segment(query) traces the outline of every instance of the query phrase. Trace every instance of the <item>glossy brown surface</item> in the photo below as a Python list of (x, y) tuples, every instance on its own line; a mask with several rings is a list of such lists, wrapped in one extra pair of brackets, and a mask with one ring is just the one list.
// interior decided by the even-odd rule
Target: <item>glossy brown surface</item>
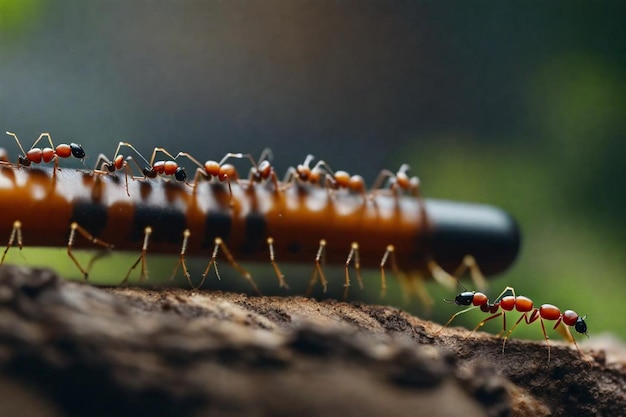
[[(425, 206), (429, 216), (426, 222), (419, 198), (397, 196), (380, 189), (372, 198), (342, 190), (331, 193), (319, 186), (288, 184), (277, 190), (272, 184), (249, 184), (243, 180), (232, 184), (232, 200), (224, 184), (200, 182), (196, 186), (164, 180), (129, 180), (127, 196), (123, 177), (90, 174), (70, 169), (59, 170), (54, 178), (51, 170), (5, 167), (0, 170), (0, 236), (9, 236), (14, 220), (21, 220), (25, 246), (66, 246), (70, 222), (75, 221), (97, 237), (114, 245), (116, 250), (138, 251), (141, 247), (144, 228), (150, 226), (153, 230), (149, 245), (149, 252), (177, 254), (180, 250), (184, 230), (189, 229), (190, 237), (186, 253), (190, 255), (208, 255), (213, 248), (214, 238), (221, 237), (237, 258), (268, 261), (267, 237), (272, 237), (278, 262), (313, 262), (322, 238), (327, 241), (325, 260), (329, 263), (344, 263), (353, 242), (359, 243), (361, 266), (377, 268), (388, 245), (393, 245), (399, 269), (406, 271), (422, 270), (424, 259), (431, 256), (448, 268), (454, 268), (465, 254), (480, 254), (477, 259), (486, 274), (496, 273), (509, 266), (517, 254), (519, 235), (514, 221), (504, 212), (489, 206), (426, 200)], [(84, 242), (77, 241), (77, 248), (84, 247)], [(443, 242), (446, 250), (437, 250)], [(485, 250), (485, 246), (501, 250)]]

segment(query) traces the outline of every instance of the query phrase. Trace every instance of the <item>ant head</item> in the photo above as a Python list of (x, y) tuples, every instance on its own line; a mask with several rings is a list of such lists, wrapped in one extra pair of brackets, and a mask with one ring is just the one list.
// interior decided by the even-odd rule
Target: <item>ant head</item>
[(25, 166), (30, 166), (31, 164), (31, 160), (30, 160), (25, 156), (20, 155), (19, 157), (18, 155), (18, 165)]
[(585, 322), (586, 317), (588, 316), (586, 315), (582, 317), (579, 317), (576, 321), (575, 325), (575, 329), (578, 333), (586, 335), (588, 338), (587, 330), (587, 326)]
[(187, 176), (184, 170), (184, 167), (178, 167), (175, 172), (175, 176), (176, 180), (182, 182), (186, 181), (187, 177)]
[(77, 159), (84, 159), (86, 155), (86, 154), (81, 145), (75, 143), (71, 143), (70, 146), (71, 152), (73, 156)]
[(150, 166), (147, 166), (143, 168), (142, 172), (146, 178), (155, 178), (157, 177), (157, 173), (155, 169), (154, 168)]
[(475, 292), (469, 291), (464, 291), (456, 296), (454, 301), (456, 305), (468, 306), (472, 304), (474, 298)]

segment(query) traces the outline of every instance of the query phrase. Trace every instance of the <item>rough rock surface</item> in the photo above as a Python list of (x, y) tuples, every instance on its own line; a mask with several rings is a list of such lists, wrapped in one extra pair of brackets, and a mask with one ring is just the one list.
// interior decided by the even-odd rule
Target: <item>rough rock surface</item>
[(252, 297), (236, 293), (124, 287), (100, 288), (81, 283), (64, 281), (50, 271), (5, 266), (0, 269), (0, 415), (98, 416), (165, 415), (260, 416), (274, 415), (325, 416), (388, 416), (419, 415), (440, 416), (623, 415), (626, 409), (626, 372), (622, 364), (609, 364), (600, 349), (584, 358), (577, 351), (561, 345), (552, 346), (552, 360), (548, 365), (545, 343), (512, 340), (502, 356), (500, 339), (480, 332), (465, 340), (468, 331), (454, 328), (434, 336), (440, 326), (391, 307), (331, 301), (320, 302), (301, 297)]

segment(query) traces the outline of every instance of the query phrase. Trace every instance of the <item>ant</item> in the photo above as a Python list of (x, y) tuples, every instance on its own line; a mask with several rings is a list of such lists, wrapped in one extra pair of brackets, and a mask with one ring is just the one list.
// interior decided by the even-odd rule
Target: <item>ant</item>
[(228, 153), (218, 162), (214, 160), (207, 160), (203, 165), (194, 157), (186, 152), (179, 152), (175, 157), (183, 156), (187, 158), (197, 165), (196, 173), (194, 177), (194, 193), (198, 184), (200, 179), (205, 179), (209, 181), (214, 178), (221, 182), (225, 182), (228, 187), (230, 197), (232, 201), (232, 190), (231, 181), (238, 184), (240, 178), (236, 168), (231, 164), (227, 164), (226, 161), (232, 158), (241, 159), (248, 159), (252, 165), (249, 172), (248, 187), (255, 183), (260, 183), (266, 180), (271, 181), (277, 193), (280, 189), (276, 174), (270, 162), (272, 155), (271, 149), (267, 148), (262, 151), (258, 164), (254, 159), (251, 154), (235, 153)]
[(218, 162), (214, 160), (208, 160), (203, 164), (193, 156), (186, 152), (179, 152), (176, 157), (182, 156), (186, 157), (198, 166), (194, 178), (194, 193), (195, 191), (200, 179), (205, 179), (209, 181), (215, 178), (220, 182), (226, 182), (229, 192), (230, 197), (232, 200), (232, 192), (231, 181), (237, 183), (239, 179), (239, 175), (234, 165), (225, 163), (228, 159), (235, 158), (239, 159), (248, 158), (255, 167), (256, 163), (250, 154), (236, 153), (228, 153)]
[(279, 192), (279, 185), (277, 176), (271, 163), (273, 156), (272, 152), (269, 148), (265, 148), (262, 152), (258, 160), (258, 164), (253, 162), (253, 166), (250, 168), (249, 177), (249, 184), (258, 183), (269, 180), (273, 185), (275, 190)]
[(291, 183), (295, 180), (298, 180), (303, 183), (307, 183), (315, 185), (320, 185), (321, 178), (324, 173), (322, 166), (326, 166), (325, 161), (320, 161), (312, 168), (309, 166), (315, 157), (311, 154), (308, 154), (303, 163), (296, 166), (296, 168), (290, 167), (287, 171), (283, 180), (283, 184)]
[[(548, 363), (550, 362), (551, 354), (549, 339), (545, 327), (544, 320), (557, 321), (552, 329), (557, 329), (570, 342), (574, 344), (581, 355), (582, 353), (569, 329), (572, 325), (577, 333), (587, 335), (586, 315), (582, 317), (572, 310), (566, 310), (561, 312), (559, 308), (551, 304), (544, 304), (537, 308), (529, 297), (521, 296), (516, 296), (514, 288), (507, 286), (492, 304), (483, 292), (469, 291), (461, 286), (464, 291), (455, 296), (454, 303), (461, 306), (471, 306), (452, 315), (448, 322), (434, 335), (439, 335), (456, 317), (478, 307), (482, 311), (491, 315), (480, 322), (466, 337), (467, 338), (487, 322), (498, 317), (503, 316), (503, 328), (499, 335), (500, 336), (506, 332), (506, 312), (514, 310), (523, 313), (503, 338), (502, 353), (504, 353), (506, 342), (512, 333), (522, 320), (529, 324), (539, 320), (542, 327), (542, 331), (548, 347)], [(453, 302), (446, 299), (445, 302)], [(562, 326), (563, 324), (570, 327)]]
[[(75, 143), (65, 144), (61, 144), (54, 146), (49, 133), (41, 133), (37, 140), (32, 145), (28, 152), (24, 150), (16, 134), (12, 132), (6, 131), (6, 134), (13, 137), (22, 153), (18, 158), (17, 165), (29, 166), (33, 163), (38, 164), (42, 162), (48, 163), (54, 160), (54, 165), (53, 176), (55, 176), (58, 165), (58, 158), (68, 158), (72, 156), (82, 161), (83, 165), (87, 168), (84, 161), (86, 155), (81, 145)], [(35, 146), (46, 136), (51, 147), (40, 148)]]
[[(173, 175), (177, 181), (186, 183), (187, 177), (183, 167), (181, 167), (174, 161), (176, 157), (172, 156), (165, 148), (155, 147), (149, 162), (143, 156), (133, 145), (127, 142), (119, 142), (118, 146), (111, 161), (103, 154), (99, 154), (96, 164), (96, 172), (103, 173), (112, 173), (118, 170), (125, 169), (125, 182), (127, 195), (130, 196), (128, 189), (128, 178), (129, 174), (134, 180), (134, 177), (128, 161), (134, 162), (146, 178), (154, 179), (159, 175)], [(132, 156), (125, 157), (119, 153), (121, 146), (131, 148), (146, 164), (142, 169)], [(168, 162), (162, 160), (154, 162), (157, 152), (161, 152), (171, 158)]]
[(410, 177), (407, 173), (410, 168), (409, 164), (402, 164), (398, 171), (395, 174), (391, 171), (385, 169), (380, 172), (371, 189), (371, 193), (375, 193), (379, 190), (383, 189), (384, 184), (386, 179), (390, 185), (390, 188), (396, 197), (398, 196), (398, 191), (400, 190), (407, 191), (415, 197), (420, 197), (420, 179), (416, 176)]
[(315, 157), (309, 153), (303, 163), (296, 166), (296, 168), (291, 167), (287, 172), (283, 183), (288, 183), (296, 179), (304, 183), (316, 185), (320, 185), (323, 177), (325, 186), (329, 191), (333, 190), (346, 189), (352, 192), (359, 193), (365, 198), (366, 191), (365, 182), (362, 176), (358, 175), (350, 175), (348, 172), (341, 170), (334, 172), (324, 160), (319, 160), (311, 169), (310, 165)]
[(417, 200), (421, 216), (425, 224), (428, 225), (429, 219), (426, 210), (425, 201), (421, 192), (419, 177), (415, 176), (409, 177), (408, 172), (411, 167), (407, 164), (402, 164), (395, 174), (387, 169), (381, 170), (370, 191), (369, 196), (372, 201), (376, 202), (375, 198), (377, 194), (384, 190), (384, 186), (388, 185), (394, 197), (396, 203), (396, 207), (399, 208), (400, 192), (408, 193)]

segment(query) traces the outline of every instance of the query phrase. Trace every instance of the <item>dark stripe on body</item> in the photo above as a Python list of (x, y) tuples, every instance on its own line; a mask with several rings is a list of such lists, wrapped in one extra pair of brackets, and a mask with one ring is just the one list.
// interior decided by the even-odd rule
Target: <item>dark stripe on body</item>
[(129, 240), (136, 242), (143, 239), (145, 227), (150, 226), (152, 229), (152, 234), (150, 240), (155, 242), (180, 243), (182, 240), (183, 233), (186, 227), (186, 216), (182, 211), (169, 207), (152, 207), (140, 204), (135, 206), (135, 211)]
[(71, 222), (76, 222), (92, 234), (97, 237), (101, 235), (106, 227), (108, 219), (108, 212), (107, 207), (101, 204), (94, 203), (90, 200), (80, 200), (74, 202), (72, 205), (72, 211)]
[(302, 247), (301, 243), (297, 241), (292, 241), (294, 242), (289, 243), (287, 247), (290, 254), (298, 254), (302, 251)]
[(202, 248), (212, 248), (214, 245), (214, 241), (216, 237), (220, 237), (225, 242), (227, 242), (231, 232), (232, 226), (232, 222), (231, 215), (227, 213), (218, 211), (212, 211), (207, 214), (206, 218), (204, 234), (204, 240), (202, 244)]
[(253, 253), (263, 248), (267, 237), (267, 224), (263, 215), (256, 213), (251, 213), (246, 217), (245, 232), (245, 241), (241, 248), (242, 253), (247, 254)]

